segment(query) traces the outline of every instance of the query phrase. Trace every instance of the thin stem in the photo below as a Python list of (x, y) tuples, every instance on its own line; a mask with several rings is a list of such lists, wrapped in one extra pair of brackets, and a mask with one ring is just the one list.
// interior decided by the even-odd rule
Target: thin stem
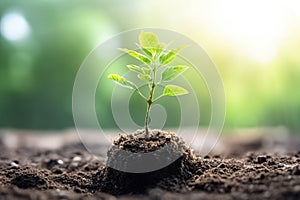
[(146, 100), (147, 102), (147, 99), (141, 92), (138, 88), (136, 90), (140, 96)]
[(149, 122), (149, 114), (151, 106), (153, 102), (153, 96), (156, 84), (155, 85), (156, 77), (156, 67), (153, 67), (153, 80), (151, 86), (149, 99), (147, 101), (147, 108), (145, 120), (145, 129), (146, 137), (150, 136), (149, 135), (149, 130), (148, 126)]
[(148, 138), (149, 132), (148, 126), (149, 120), (149, 113), (151, 105), (151, 103), (150, 105), (147, 101), (147, 108), (145, 120), (145, 133)]
[(165, 96), (163, 94), (159, 96), (153, 100), (153, 103), (157, 101), (162, 97)]

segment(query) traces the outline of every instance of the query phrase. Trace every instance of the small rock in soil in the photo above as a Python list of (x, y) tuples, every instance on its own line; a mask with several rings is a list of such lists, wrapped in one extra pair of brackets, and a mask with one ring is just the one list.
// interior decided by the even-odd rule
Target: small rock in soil
[(227, 166), (223, 163), (222, 163), (217, 167), (220, 168), (225, 168)]
[(59, 161), (55, 159), (50, 159), (49, 161), (45, 162), (43, 166), (50, 170), (51, 169), (55, 166), (58, 165), (60, 165), (61, 161), (62, 160)]
[(13, 161), (13, 162), (10, 163), (11, 166), (15, 168), (19, 168), (19, 167), (18, 163), (17, 163)]
[(77, 156), (76, 156), (71, 160), (74, 162), (79, 162), (83, 159), (81, 157)]
[(300, 169), (299, 165), (298, 165), (294, 167), (292, 173), (295, 175), (300, 175)]
[(257, 161), (259, 164), (263, 163), (267, 161), (267, 157), (263, 155), (261, 155), (257, 157)]
[(55, 168), (51, 169), (52, 173), (57, 174), (61, 174), (64, 172), (60, 169), (58, 168)]

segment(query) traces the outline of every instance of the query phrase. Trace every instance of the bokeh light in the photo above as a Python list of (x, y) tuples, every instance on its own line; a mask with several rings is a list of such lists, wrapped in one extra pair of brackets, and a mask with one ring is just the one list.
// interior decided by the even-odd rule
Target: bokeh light
[(7, 40), (14, 41), (21, 40), (25, 38), (29, 35), (30, 31), (30, 28), (28, 23), (22, 14), (17, 12), (9, 12), (3, 16), (1, 20), (1, 33)]

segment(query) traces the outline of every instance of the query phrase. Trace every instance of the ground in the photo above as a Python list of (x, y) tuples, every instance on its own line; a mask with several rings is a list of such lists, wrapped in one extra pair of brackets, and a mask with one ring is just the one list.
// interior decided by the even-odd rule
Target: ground
[[(88, 152), (80, 142), (61, 143), (64, 144), (58, 148), (46, 149), (35, 148), (39, 145), (18, 145), (7, 147), (7, 138), (2, 135), (0, 159), (0, 199), (114, 199), (118, 198), (123, 199), (241, 199), (300, 199), (300, 146), (296, 137), (277, 140), (273, 150), (268, 150), (270, 143), (260, 136), (255, 140), (224, 139), (223, 145), (228, 149), (222, 153), (212, 153), (201, 158), (195, 151), (196, 158), (189, 169), (192, 174), (182, 179), (178, 176), (168, 177), (164, 176), (161, 180), (157, 180), (157, 184), (152, 184), (143, 191), (136, 191), (133, 187), (131, 192), (127, 190), (122, 194), (117, 195), (107, 189), (100, 187), (105, 169), (105, 158), (106, 152), (101, 152), (102, 159), (97, 158)], [(52, 141), (57, 141), (55, 134)]]

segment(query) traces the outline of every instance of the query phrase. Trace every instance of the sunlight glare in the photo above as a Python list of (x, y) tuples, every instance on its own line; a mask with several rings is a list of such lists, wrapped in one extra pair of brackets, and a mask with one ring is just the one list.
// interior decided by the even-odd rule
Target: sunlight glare
[(245, 1), (235, 0), (227, 0), (225, 1), (219, 1), (213, 6), (214, 12), (207, 13), (210, 19), (210, 26), (218, 33), (219, 37), (222, 37), (230, 42), (249, 55), (250, 57), (258, 62), (264, 63), (272, 61), (276, 57), (280, 42), (287, 34), (287, 30), (289, 29), (287, 19), (287, 11), (282, 6), (282, 2), (266, 0), (262, 1), (258, 0)]
[(298, 17), (300, 17), (300, 1), (298, 0), (286, 0), (288, 6), (292, 13), (293, 14)]
[(277, 48), (275, 45), (271, 44), (261, 44), (257, 46), (253, 45), (249, 45), (249, 46), (246, 50), (251, 57), (258, 62), (265, 64), (270, 62), (275, 58), (276, 58), (278, 51), (277, 53)]
[(274, 2), (266, 1), (260, 1), (256, 0), (250, 1), (229, 0), (224, 2), (223, 6), (224, 10), (221, 13), (222, 21), (226, 22), (220, 27), (223, 29), (224, 34), (238, 41), (253, 58), (260, 62), (267, 62), (272, 60), (276, 55), (276, 51), (278, 44), (281, 39), (285, 34), (284, 22), (284, 18), (281, 11), (280, 5)]
[(1, 33), (7, 40), (14, 41), (21, 40), (25, 38), (29, 35), (30, 29), (30, 28), (26, 20), (23, 15), (17, 12), (9, 12), (2, 17), (1, 22), (1, 26), (0, 24), (1, 29)]

